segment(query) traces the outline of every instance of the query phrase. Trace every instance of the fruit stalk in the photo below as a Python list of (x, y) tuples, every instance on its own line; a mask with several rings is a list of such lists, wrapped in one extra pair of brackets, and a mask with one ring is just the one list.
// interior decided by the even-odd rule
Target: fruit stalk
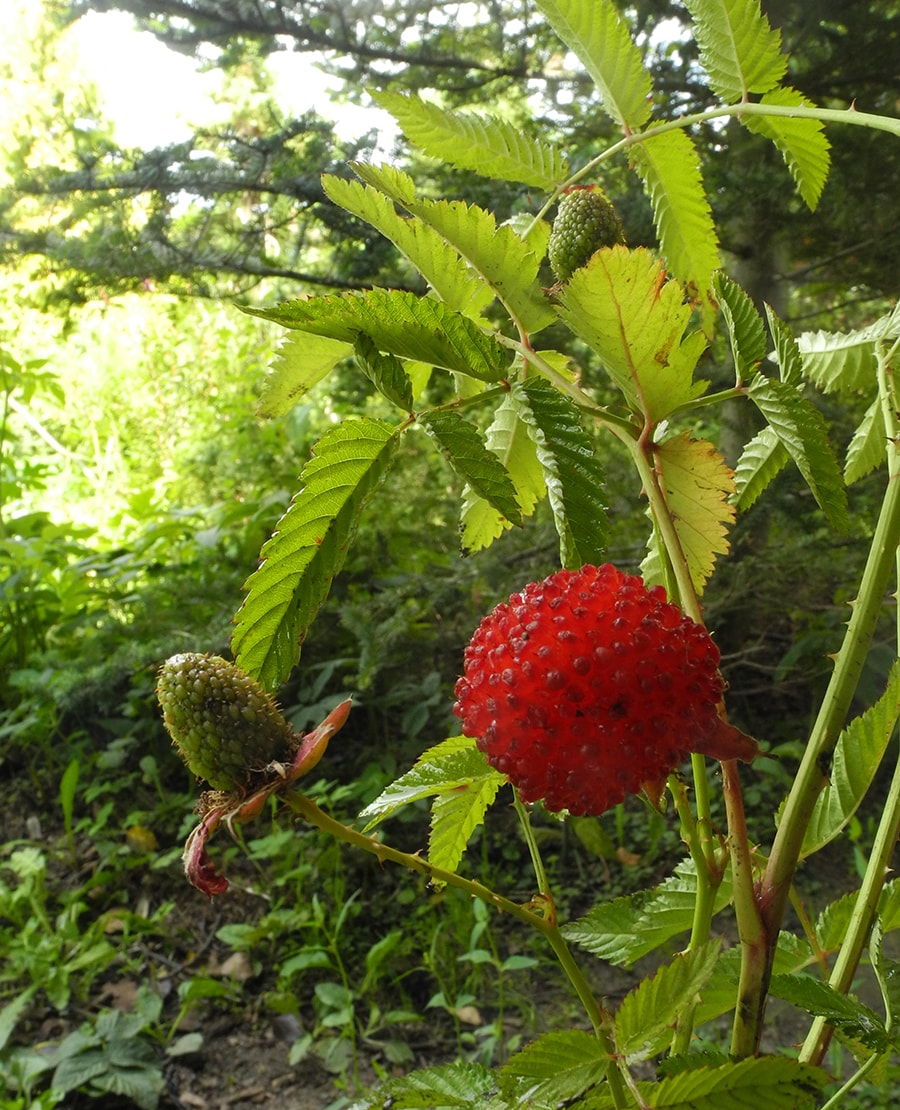
[(589, 1016), (597, 1039), (610, 1062), (607, 1077), (616, 1110), (628, 1110), (632, 1105), (625, 1088), (634, 1086), (623, 1078), (618, 1069), (625, 1070), (625, 1063), (618, 1059), (611, 1033), (612, 1017), (598, 1001), (573, 957), (557, 923), (555, 913), (536, 912), (532, 903), (523, 905), (513, 902), (477, 881), (436, 866), (417, 854), (407, 853), (389, 846), (372, 836), (361, 833), (324, 813), (311, 799), (295, 790), (284, 794), (284, 801), (295, 814), (328, 835), (372, 854), (382, 863), (386, 860), (422, 874), (435, 881), (456, 887), (531, 926), (545, 936)]

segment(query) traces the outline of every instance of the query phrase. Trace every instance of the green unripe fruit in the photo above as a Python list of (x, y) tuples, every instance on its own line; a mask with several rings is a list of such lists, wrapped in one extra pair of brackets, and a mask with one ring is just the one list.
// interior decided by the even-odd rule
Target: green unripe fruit
[(626, 243), (621, 222), (603, 190), (596, 186), (572, 187), (561, 198), (548, 243), (548, 255), (553, 272), (559, 281), (566, 281), (601, 248)]
[(190, 770), (216, 790), (229, 791), (248, 786), (255, 772), (261, 772), (272, 762), (289, 763), (297, 749), (297, 736), (270, 697), (257, 682), (233, 664), (217, 656), (189, 653), (173, 656), (162, 665), (157, 686), (157, 696), (163, 711), (165, 725)]

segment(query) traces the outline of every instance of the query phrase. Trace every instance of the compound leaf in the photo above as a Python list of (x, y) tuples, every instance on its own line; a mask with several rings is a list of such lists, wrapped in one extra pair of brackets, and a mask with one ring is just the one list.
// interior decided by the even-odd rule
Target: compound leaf
[(262, 546), (260, 567), (245, 582), (246, 597), (235, 618), (232, 649), (236, 664), (270, 690), (284, 682), (299, 659), (300, 646), (310, 624), (329, 591), (331, 582), (341, 568), (364, 507), (388, 473), (397, 445), (397, 431), (385, 422), (364, 418), (346, 422), (330, 430), (315, 444), (314, 453), (301, 474), (301, 488), (278, 523), (273, 536)]
[(780, 32), (773, 30), (760, 8), (759, 0), (684, 0), (695, 23), (696, 38), (700, 48), (700, 60), (708, 75), (710, 86), (719, 97), (728, 102), (743, 100), (751, 93), (766, 94), (779, 83), (787, 70), (788, 58), (782, 53)]
[(346, 342), (317, 336), (288, 335), (280, 343), (273, 360), (270, 372), (265, 381), (260, 404), (260, 414), (268, 418), (281, 416), (303, 400), (312, 389), (325, 378), (338, 362), (352, 352), (351, 345)]
[(563, 566), (576, 568), (586, 563), (601, 563), (605, 555), (608, 531), (606, 512), (604, 471), (576, 406), (545, 379), (534, 376), (512, 387), (520, 404), (520, 414), (535, 445), (537, 457), (541, 464), (560, 542), (560, 553)]
[[(375, 227), (401, 251), (426, 279), (440, 298), (451, 308), (476, 319), (493, 299), (494, 293), (486, 283), (470, 270), (463, 260), (428, 224), (417, 218), (401, 217), (383, 190), (326, 174), (323, 178), (323, 188), (333, 201)], [(413, 199), (404, 182), (397, 180), (396, 174), (389, 178), (395, 192)]]
[(626, 995), (615, 1015), (615, 1039), (617, 1051), (624, 1054), (629, 1061), (645, 1060), (656, 1054), (669, 1041), (679, 1012), (693, 1001), (714, 970), (719, 956), (720, 942), (716, 940), (676, 956)]
[(838, 738), (828, 784), (818, 798), (804, 836), (801, 859), (811, 855), (835, 838), (846, 826), (864, 798), (880, 765), (900, 713), (900, 662), (895, 662), (890, 673), (885, 693), (866, 712), (852, 720)]
[[(547, 493), (543, 469), (537, 455), (535, 445), (521, 416), (521, 403), (514, 394), (507, 394), (496, 410), (494, 418), (485, 435), (485, 443), (488, 449), (499, 458), (513, 482), (518, 505), (524, 517), (532, 515), (537, 504)], [(461, 533), (461, 545), (464, 552), (471, 553), (487, 547), (512, 525), (511, 520), (468, 485), (463, 494), (463, 504), (460, 517)]]
[(642, 247), (631, 251), (622, 245), (598, 250), (587, 264), (575, 273), (560, 294), (560, 314), (573, 331), (595, 351), (632, 408), (654, 424), (704, 391), (706, 383), (693, 380), (693, 370), (707, 342), (700, 331), (683, 336), (691, 317), (691, 306), (685, 302), (683, 289), (677, 281), (667, 281), (663, 264)]
[[(781, 153), (804, 201), (811, 211), (816, 209), (830, 169), (830, 146), (822, 122), (809, 118), (794, 118), (778, 115), (765, 116), (747, 115), (740, 118), (749, 131), (768, 137)], [(786, 86), (766, 93), (760, 103), (786, 107), (811, 106), (811, 102), (795, 89)]]
[(496, 118), (443, 109), (416, 96), (375, 90), (370, 92), (374, 100), (391, 114), (409, 139), (427, 154), (463, 169), (472, 170), (483, 176), (506, 180), (550, 191), (567, 178), (569, 171), (565, 154), (553, 145), (524, 134), (520, 127)]
[[(688, 433), (683, 433), (655, 446), (654, 454), (667, 504), (696, 590), (700, 595), (713, 570), (717, 554), (726, 554), (729, 548), (727, 533), (737, 513), (729, 498), (735, 491), (734, 474), (711, 444), (704, 440), (693, 440)], [(662, 577), (645, 564), (642, 569), (646, 581), (662, 582)]]
[(510, 522), (519, 525), (524, 521), (517, 498), (517, 491), (512, 479), (497, 455), (488, 450), (477, 427), (452, 410), (435, 410), (420, 415), (419, 419), (438, 444), (453, 468), (479, 496), (483, 498)]
[(537, 0), (537, 5), (559, 37), (580, 60), (595, 83), (606, 112), (624, 128), (637, 131), (648, 119), (651, 111), (650, 98), (652, 87), (650, 74), (644, 66), (641, 55), (615, 5), (611, 0)]
[(699, 156), (695, 144), (686, 131), (677, 130), (649, 137), (632, 150), (632, 164), (644, 182), (651, 201), (661, 249), (669, 272), (689, 288), (696, 299), (708, 301), (714, 272), (720, 265), (717, 234), (702, 179)]
[(385, 788), (380, 795), (361, 812), (360, 818), (367, 822), (363, 831), (368, 832), (405, 805), (418, 800), (456, 791), (473, 783), (492, 781), (497, 788), (506, 782), (506, 777), (489, 766), (481, 752), (477, 749), (475, 740), (464, 736), (455, 736), (441, 742), (422, 754), (411, 769)]
[(507, 374), (508, 356), (498, 341), (483, 331), (476, 322), (439, 301), (404, 291), (375, 289), (362, 293), (352, 293), (288, 301), (269, 309), (245, 309), (248, 313), (280, 324), (285, 327), (354, 344), (360, 332), (369, 335), (379, 350), (391, 352), (401, 358), (422, 361), (487, 382), (497, 382)]
[(517, 1105), (525, 1105), (520, 1091), (527, 1090), (528, 1105), (556, 1106), (574, 1099), (587, 1089), (601, 1082), (606, 1074), (610, 1062), (595, 1037), (581, 1030), (568, 1030), (546, 1033), (510, 1058), (500, 1072), (500, 1090)]

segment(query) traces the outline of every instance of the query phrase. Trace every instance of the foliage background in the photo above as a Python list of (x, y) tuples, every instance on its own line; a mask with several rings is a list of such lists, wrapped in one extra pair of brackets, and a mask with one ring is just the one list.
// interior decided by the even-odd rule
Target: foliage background
[[(148, 975), (133, 938), (144, 935), (158, 963), (178, 952), (190, 923), (163, 911), (179, 885), (178, 852), (193, 787), (162, 732), (151, 697), (157, 664), (176, 650), (224, 650), (238, 591), (288, 499), (314, 439), (346, 411), (379, 413), (379, 400), (347, 372), (277, 421), (260, 417), (256, 402), (279, 340), (271, 327), (233, 308), (326, 289), (419, 288), (385, 240), (326, 200), (319, 175), (374, 156), (376, 135), (340, 139), (331, 123), (309, 112), (295, 117), (276, 100), (267, 58), (303, 53), (340, 82), (338, 99), (366, 102), (376, 89), (424, 91), (440, 104), (490, 110), (563, 141), (575, 162), (611, 138), (585, 79), (526, 4), (275, 3), (265, 10), (239, 3), (49, 2), (20, 8), (4, 57), (0, 187), (0, 385), (0, 772), (9, 796), (2, 817), (4, 1005), (31, 994), (10, 1044), (33, 1044), (48, 1014), (63, 1014), (67, 1033), (102, 1010), (95, 984)], [(281, 695), (298, 728), (312, 723), (347, 690), (358, 702), (348, 737), (323, 768), (323, 791), (338, 812), (353, 813), (434, 736), (445, 736), (462, 647), (481, 614), (523, 582), (555, 569), (553, 526), (543, 515), (476, 559), (460, 560), (450, 472), (422, 445), (394, 472), (304, 650), (304, 664)], [(848, 537), (826, 536), (801, 482), (783, 474), (774, 500), (747, 515), (735, 540), (735, 555), (705, 600), (732, 688), (731, 706), (741, 726), (775, 741), (774, 755), (755, 787), (761, 815), (791, 775), (791, 758), (824, 682), (867, 542), (878, 488), (862, 486)], [(873, 144), (862, 134), (840, 135), (831, 179), (814, 219), (792, 197), (785, 170), (733, 124), (702, 134), (703, 167), (732, 273), (798, 328), (859, 327), (882, 313), (896, 292), (895, 145)], [(462, 950), (483, 951), (468, 908), (456, 906), (436, 920), (394, 894), (375, 874), (303, 839), (288, 850), (273, 834), (236, 851), (247, 888), (278, 891), (250, 937), (232, 929), (216, 941), (221, 952), (250, 951), (275, 994), (286, 985), (318, 1015), (308, 1047), (346, 1076), (355, 1064), (330, 1044), (357, 1044), (362, 1019), (323, 1024), (342, 1009), (315, 992), (322, 981), (342, 982), (332, 951), (318, 984), (288, 963), (342, 933), (346, 961), (362, 982), (373, 938), (358, 907), (380, 900), (379, 937), (412, 918), (418, 933), (393, 949), (397, 997), (374, 971), (368, 987), (383, 1013), (440, 993), (472, 996), (494, 1020), (469, 1029), (466, 1051), (499, 1051), (507, 1035), (496, 977), (437, 967), (448, 932), (463, 936)], [(65, 42), (72, 20), (108, 9), (131, 11), (138, 25), (219, 76), (219, 116), (182, 141), (150, 150), (123, 147)], [(773, 23), (785, 28), (795, 84), (817, 102), (895, 112), (900, 8), (889, 0), (866, 5), (791, 3), (764, 4)], [(545, 832), (577, 902), (589, 888), (594, 847), (611, 891), (647, 880), (675, 838), (626, 809), (605, 819), (588, 848), (549, 821)], [(673, 115), (706, 106), (693, 42), (684, 39), (678, 5), (646, 1), (630, 12)], [(430, 194), (487, 203), (501, 218), (535, 210), (541, 199), (459, 174), (400, 146), (391, 155)], [(633, 570), (642, 558), (644, 523), (626, 461), (608, 451), (614, 531), (610, 560)], [(649, 209), (623, 164), (607, 180), (634, 245), (655, 244)], [(500, 829), (480, 847), (488, 866), (512, 874), (524, 849)], [(838, 437), (848, 437), (860, 415), (850, 402), (818, 399)], [(705, 430), (732, 458), (748, 427), (728, 422)], [(51, 947), (23, 929), (24, 905), (44, 907)], [(874, 651), (866, 681), (875, 690), (891, 660)], [(125, 905), (125, 939), (105, 931), (106, 915)], [(446, 1029), (463, 1045), (458, 1007), (446, 1005)], [(728, 362), (724, 346), (703, 370), (713, 381)], [(85, 929), (98, 945), (86, 965), (78, 955)], [(26, 871), (23, 849), (36, 849), (44, 867)], [(849, 880), (855, 861), (847, 852), (836, 866)], [(865, 845), (867, 816), (860, 815), (855, 844)], [(66, 968), (66, 984), (51, 981), (50, 965)]]

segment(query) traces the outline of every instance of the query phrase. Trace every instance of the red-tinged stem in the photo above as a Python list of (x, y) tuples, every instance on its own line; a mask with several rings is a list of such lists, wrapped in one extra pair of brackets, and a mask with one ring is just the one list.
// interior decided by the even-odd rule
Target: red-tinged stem
[[(760, 968), (764, 966), (767, 949), (766, 937), (755, 894), (750, 850), (736, 760), (728, 760), (721, 763), (729, 833), (728, 844), (731, 857), (735, 912), (742, 946), (742, 970), (731, 1050), (740, 1056), (754, 1052), (757, 1028), (753, 1014), (759, 1010), (761, 1003), (756, 998), (762, 982)], [(656, 468), (651, 462), (652, 444), (646, 435), (633, 444), (632, 454), (643, 483), (660, 537), (670, 561), (682, 608), (696, 623), (703, 624), (702, 611), (689, 568)], [(703, 757), (698, 755), (692, 758), (697, 804), (697, 828), (711, 828), (711, 820)], [(718, 880), (707, 851), (703, 868), (698, 868), (698, 893), (705, 886), (709, 902)], [(691, 946), (702, 943), (708, 938), (711, 915), (706, 921), (694, 919), (700, 932), (692, 931)], [(683, 1048), (690, 1032), (681, 1026), (677, 1032), (677, 1043)]]

